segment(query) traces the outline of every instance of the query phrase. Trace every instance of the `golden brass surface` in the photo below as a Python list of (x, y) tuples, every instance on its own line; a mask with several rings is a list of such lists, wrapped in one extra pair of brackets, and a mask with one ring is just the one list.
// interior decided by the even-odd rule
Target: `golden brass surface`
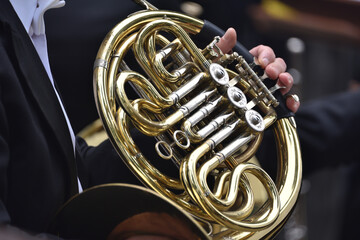
[[(195, 218), (213, 224), (216, 231), (208, 234), (213, 239), (221, 239), (225, 236), (231, 239), (270, 239), (276, 234), (289, 216), (296, 202), (300, 190), (302, 170), (300, 147), (293, 118), (277, 119), (272, 100), (266, 99), (262, 87), (254, 87), (253, 83), (235, 70), (226, 69), (226, 73), (222, 72), (220, 67), (214, 74), (220, 78), (228, 74), (231, 80), (223, 85), (214, 81), (209, 69), (215, 58), (208, 59), (209, 52), (199, 49), (191, 39), (190, 35), (199, 33), (203, 27), (204, 21), (175, 12), (159, 10), (149, 4), (146, 10), (134, 13), (114, 27), (107, 35), (101, 45), (96, 58), (94, 69), (94, 91), (99, 114), (109, 138), (120, 156), (135, 175), (147, 186), (179, 206)], [(278, 174), (275, 182), (258, 164), (249, 163), (249, 159), (254, 156), (262, 140), (263, 130), (255, 130), (260, 121), (265, 129), (273, 128), (278, 150)], [(255, 118), (249, 123), (245, 120), (245, 113), (251, 109), (235, 107), (231, 102), (230, 96), (222, 93), (232, 85), (245, 93), (249, 108), (256, 108), (261, 114), (264, 120)], [(157, 145), (158, 153), (149, 157), (141, 151), (150, 135), (162, 144)], [(171, 176), (156, 167), (169, 159), (174, 162), (174, 167), (178, 166), (178, 176)], [(135, 57), (138, 64), (136, 72), (125, 65), (129, 55)], [(138, 99), (131, 99), (125, 87), (130, 84), (139, 94)], [(223, 116), (232, 112), (226, 119), (226, 123), (220, 122), (212, 126), (214, 118)], [(224, 96), (215, 108), (212, 104), (213, 100), (220, 95)], [(140, 140), (134, 136), (134, 131), (144, 135)], [(184, 146), (188, 135), (191, 146)], [(197, 120), (196, 115), (205, 115)], [(183, 130), (186, 134), (176, 134)], [(261, 186), (255, 190), (252, 186)], [(255, 126), (250, 128), (253, 120)], [(213, 130), (205, 132), (216, 125)], [(199, 135), (205, 131), (204, 137)], [(158, 146), (164, 144), (164, 149)]]

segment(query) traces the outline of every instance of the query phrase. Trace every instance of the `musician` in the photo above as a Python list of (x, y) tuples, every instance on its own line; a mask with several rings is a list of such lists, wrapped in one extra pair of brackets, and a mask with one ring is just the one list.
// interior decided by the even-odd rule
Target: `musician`
[[(43, 17), (46, 10), (63, 6), (65, 2), (61, 0), (29, 0), (25, 1), (17, 0), (0, 0), (0, 182), (0, 229), (2, 234), (14, 234), (27, 239), (37, 233), (46, 232), (49, 223), (63, 203), (82, 189), (101, 183), (112, 182), (131, 181), (132, 175), (119, 159), (110, 142), (106, 141), (96, 148), (89, 148), (82, 139), (76, 138), (67, 115), (55, 82), (62, 79), (53, 79), (48, 58)], [(286, 65), (282, 59), (276, 57), (271, 48), (264, 46), (259, 46), (250, 50), (271, 79), (279, 79), (279, 84), (286, 87), (280, 91), (285, 95), (294, 83), (290, 74), (286, 72)], [(219, 44), (224, 52), (229, 51), (235, 43), (236, 35), (234, 30), (230, 28)], [(287, 98), (287, 107), (295, 113), (299, 106), (299, 101), (295, 97)]]
[[(60, 11), (50, 11), (47, 16), (47, 35), (49, 39), (50, 54), (55, 54), (51, 59), (56, 68), (52, 68), (54, 75), (60, 80), (59, 85), (63, 90), (63, 95), (65, 103), (69, 102), (68, 114), (71, 118), (74, 129), (80, 129), (98, 117), (95, 106), (89, 107), (89, 102), (93, 102), (93, 93), (85, 88), (90, 88), (92, 83), (84, 84), (85, 81), (90, 82), (92, 77), (92, 71), (87, 70), (92, 68), (94, 57), (98, 48), (106, 33), (121, 19), (130, 13), (141, 8), (129, 1), (106, 0), (99, 7), (96, 1), (82, 0), (67, 2), (67, 6)], [(359, 142), (352, 139), (357, 139), (359, 116), (353, 103), (359, 102), (358, 93), (344, 93), (304, 104), (300, 108), (295, 117), (297, 122), (299, 137), (301, 143), (305, 177), (311, 173), (324, 168), (336, 167), (340, 164), (349, 163), (358, 166), (351, 169), (352, 174), (349, 173), (348, 198), (351, 203), (342, 206), (345, 218), (336, 220), (346, 227), (340, 232), (349, 233), (357, 228), (352, 226), (357, 222), (351, 218), (359, 205), (360, 197), (352, 196), (360, 192), (354, 192), (359, 178), (359, 167), (358, 158), (360, 149), (355, 145)], [(255, 33), (250, 20), (246, 13), (249, 3), (260, 2), (256, 0), (235, 1), (231, 0), (220, 1), (223, 6), (231, 6), (231, 8), (219, 7), (218, 1), (200, 0), (195, 0), (203, 5), (203, 14), (199, 17), (212, 21), (221, 27), (234, 26), (238, 33), (238, 39), (247, 46), (251, 46), (262, 41), (260, 36), (252, 37)], [(178, 1), (171, 1), (151, 0), (153, 4), (161, 9), (181, 10)], [(75, 31), (68, 27), (70, 23), (76, 21), (76, 29), (89, 29), (86, 31)], [(269, 154), (263, 154), (267, 156), (262, 162), (268, 162), (274, 166), (276, 172), (276, 159), (273, 161), (269, 160)], [(70, 91), (77, 92), (79, 87), (86, 89), (83, 94), (75, 94)], [(76, 66), (63, 59), (71, 59), (79, 63)], [(86, 4), (86, 11), (81, 12), (82, 17), (77, 12)], [(69, 17), (61, 21), (57, 21), (64, 13)], [(88, 17), (96, 8), (98, 10), (96, 16)], [(309, 230), (320, 232), (314, 224), (308, 227), (315, 230)], [(63, 39), (70, 39), (75, 37), (76, 41), (63, 42)], [(75, 78), (82, 79), (76, 82), (66, 80)], [(339, 118), (344, 124), (348, 120), (349, 125), (338, 123)], [(354, 59), (353, 63), (360, 63), (360, 59)], [(270, 149), (275, 150), (272, 145), (268, 144)], [(63, 71), (70, 68), (74, 71)], [(72, 90), (70, 86), (78, 86)], [(329, 217), (333, 217), (333, 213), (329, 213)], [(75, 100), (79, 104), (72, 104)], [(359, 71), (359, 67), (353, 69)], [(273, 141), (273, 135), (269, 139)], [(234, 16), (229, 18), (223, 16)]]

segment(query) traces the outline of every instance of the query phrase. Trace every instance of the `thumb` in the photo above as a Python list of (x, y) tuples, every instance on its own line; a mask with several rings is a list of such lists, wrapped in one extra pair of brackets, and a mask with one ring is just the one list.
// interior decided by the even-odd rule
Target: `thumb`
[(223, 53), (227, 53), (234, 47), (236, 43), (237, 37), (235, 29), (231, 28), (229, 28), (221, 38), (217, 45), (221, 50)]

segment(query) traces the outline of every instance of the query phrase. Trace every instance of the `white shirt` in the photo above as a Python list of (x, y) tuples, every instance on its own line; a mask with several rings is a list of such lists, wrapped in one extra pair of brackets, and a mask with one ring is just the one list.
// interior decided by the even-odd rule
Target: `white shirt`
[[(75, 154), (75, 135), (74, 133), (67, 115), (58, 93), (55, 87), (53, 77), (51, 71), (48, 57), (47, 44), (45, 30), (44, 13), (49, 9), (62, 7), (66, 4), (64, 0), (9, 0), (11, 3), (22, 23), (25, 29), (28, 33), (44, 66), (50, 80), (53, 86), (64, 114), (69, 130)], [(79, 190), (82, 191), (81, 185), (78, 180), (79, 186)]]

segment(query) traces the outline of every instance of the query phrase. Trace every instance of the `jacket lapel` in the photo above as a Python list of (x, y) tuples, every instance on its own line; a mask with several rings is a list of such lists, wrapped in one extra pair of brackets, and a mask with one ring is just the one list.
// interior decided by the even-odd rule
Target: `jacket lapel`
[(8, 11), (4, 5), (3, 7), (2, 14), (5, 13), (7, 20), (12, 27), (12, 37), (15, 53), (19, 63), (20, 68), (25, 78), (25, 83), (28, 87), (33, 95), (41, 111), (48, 122), (57, 139), (58, 143), (62, 150), (66, 158), (67, 164), (69, 168), (71, 177), (71, 192), (77, 191), (76, 170), (76, 166), (74, 152), (68, 127), (59, 102), (49, 78), (44, 67), (32, 43), (32, 42), (12, 7), (8, 1), (2, 1), (3, 5), (8, 3)]

